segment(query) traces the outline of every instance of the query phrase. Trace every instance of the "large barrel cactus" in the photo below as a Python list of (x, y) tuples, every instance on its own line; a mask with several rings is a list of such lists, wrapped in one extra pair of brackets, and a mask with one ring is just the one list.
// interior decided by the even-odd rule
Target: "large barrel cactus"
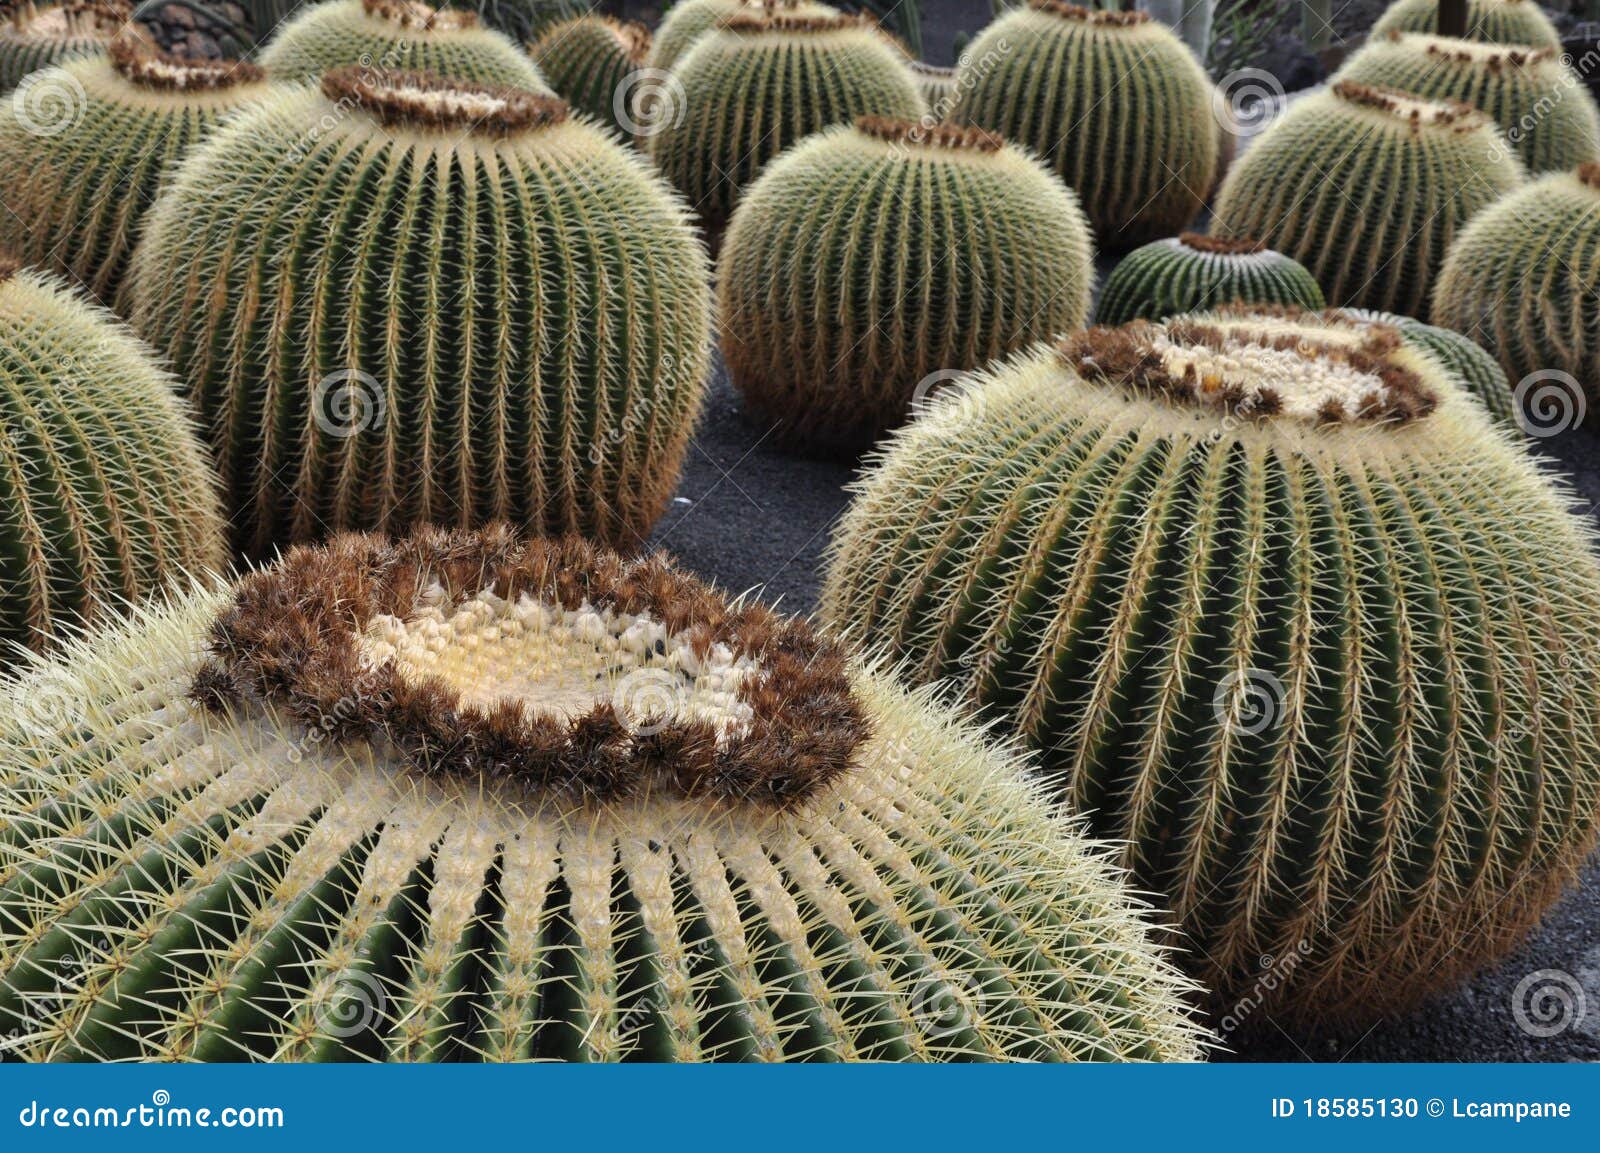
[(927, 110), (908, 61), (869, 18), (839, 16), (735, 15), (696, 41), (672, 70), (679, 91), (665, 101), (650, 135), (651, 155), (714, 232), (726, 223), (739, 193), (772, 158), (813, 132), (866, 115), (918, 119)]
[(1234, 303), (1321, 308), (1325, 302), (1316, 281), (1300, 263), (1250, 238), (1227, 240), (1185, 232), (1176, 237), (1152, 242), (1121, 259), (1107, 280), (1096, 309), (1097, 323), (1115, 325), (1138, 319), (1154, 319)]
[[(101, 52), (131, 18), (131, 8), (118, 0), (66, 0), (56, 3), (45, 0), (0, 0), (0, 95), (8, 94), (29, 74), (56, 63)], [(73, 94), (45, 92), (32, 96), (36, 118), (48, 120), (68, 114)]]
[(1343, 81), (1297, 102), (1255, 142), (1228, 174), (1216, 202), (1213, 234), (1223, 237), (1251, 237), (1298, 260), (1311, 271), (1330, 303), (1385, 310), (1426, 320), (1432, 282), (1452, 238), (1472, 215), (1522, 182), (1526, 173), (1489, 117), (1460, 103), (1427, 101), (1403, 93)]
[(259, 58), (271, 76), (289, 79), (314, 79), (332, 68), (355, 64), (380, 71), (405, 70), (427, 71), (466, 82), (517, 87), (544, 94), (550, 91), (528, 54), (503, 34), (480, 25), (475, 12), (448, 7), (434, 8), (418, 0), (332, 0), (307, 7), (277, 31)]
[(1083, 326), (1088, 316), (1094, 269), (1089, 228), (1071, 191), (1037, 161), (984, 130), (868, 117), (811, 137), (774, 161), (744, 195), (723, 242), (718, 279), (723, 353), (733, 380), (782, 441), (815, 447), (858, 449), (906, 418), (922, 381), (937, 382), (1048, 336)]
[[(1182, 919), (1194, 973), (1224, 1001), (1248, 994), (1287, 1019), (1361, 1019), (1398, 1010), (1508, 952), (1570, 882), (1594, 845), (1600, 814), (1600, 578), (1592, 523), (1569, 512), (1569, 494), (1429, 357), (1386, 327), (1340, 331), (1279, 318), (1193, 318), (1089, 330), (995, 368), (896, 435), (839, 529), (824, 599), (825, 618), (882, 647), (915, 681), (943, 680), (1040, 749), (1051, 780), (1098, 833), (1123, 843), (1136, 877)], [(1261, 957), (1295, 959), (1262, 983)]]
[(641, 23), (625, 23), (606, 17), (587, 15), (549, 26), (529, 47), (529, 53), (550, 86), (576, 109), (631, 136), (647, 125), (635, 115), (646, 112), (629, 99), (632, 80), (642, 69), (651, 45), (651, 33)]
[(657, 30), (649, 58), (649, 66), (660, 69), (672, 69), (698, 38), (714, 29), (722, 19), (735, 15), (786, 15), (803, 18), (826, 17), (838, 14), (838, 10), (830, 5), (809, 0), (683, 0), (670, 6)]
[(1441, 271), (1433, 300), (1435, 321), (1468, 336), (1492, 353), (1517, 385), (1531, 432), (1550, 434), (1579, 422), (1600, 423), (1600, 164), (1588, 164), (1573, 173), (1548, 175), (1487, 208), (1455, 241)]
[[(1559, 49), (1561, 45), (1560, 36), (1554, 25), (1535, 0), (1466, 0), (1466, 39), (1485, 43)], [(1395, 0), (1372, 27), (1371, 38), (1376, 39), (1394, 32), (1438, 33), (1439, 0)]]
[[(231, 595), (198, 593), (75, 647), (0, 695), (0, 1022), (16, 1055), (35, 1060), (668, 1060), (1195, 1059), (1202, 1040), (1181, 1000), (1188, 986), (1157, 948), (1104, 852), (1055, 818), (1014, 761), (923, 695), (912, 696), (800, 622), (727, 600), (657, 557), (630, 563), (580, 544), (434, 532), (395, 543), (348, 536), (245, 578)], [(27, 701), (43, 679), (71, 694), (63, 721), (38, 724)]]
[(1011, 11), (987, 27), (966, 50), (956, 81), (959, 92), (952, 117), (995, 131), (1038, 152), (1078, 194), (1104, 248), (1128, 248), (1179, 232), (1196, 217), (1220, 172), (1221, 135), (1214, 107), (1214, 88), (1201, 65), (1170, 29), (1143, 12), (1095, 11), (1052, 0), (1030, 0), (1029, 7)]
[(1567, 66), (1555, 48), (1534, 49), (1483, 44), (1422, 34), (1396, 33), (1373, 39), (1345, 65), (1338, 76), (1358, 83), (1387, 86), (1432, 99), (1462, 101), (1493, 117), (1524, 164), (1535, 173), (1569, 170), (1579, 164), (1600, 160), (1600, 111), (1580, 77)]
[(18, 645), (39, 650), (67, 630), (90, 623), (161, 590), (166, 583), (222, 565), (224, 536), (211, 469), (171, 379), (124, 326), (49, 275), (21, 269), (12, 259), (0, 256), (0, 647), (0, 663), (10, 664)]
[(319, 88), (295, 86), (228, 124), (190, 158), (153, 210), (132, 269), (135, 325), (171, 359), (194, 397), (213, 447), (242, 549), (253, 555), (336, 528), (391, 528), (425, 521), (467, 527), (497, 518), (637, 546), (670, 498), (708, 380), (711, 313), (708, 264), (682, 203), (637, 153), (592, 124), (569, 118), (565, 103), (516, 89), (466, 86), (425, 74), (372, 72), (351, 66), (328, 73)]
[(175, 165), (230, 112), (264, 95), (268, 88), (262, 70), (243, 62), (188, 61), (166, 55), (125, 34), (112, 43), (109, 54), (74, 60), (38, 74), (37, 84), (83, 94), (72, 130), (40, 134), (26, 109), (11, 101), (0, 102), (0, 168), (8, 173), (0, 199), (0, 243), (31, 264), (57, 270), (82, 284), (108, 305), (116, 302), (145, 215)]

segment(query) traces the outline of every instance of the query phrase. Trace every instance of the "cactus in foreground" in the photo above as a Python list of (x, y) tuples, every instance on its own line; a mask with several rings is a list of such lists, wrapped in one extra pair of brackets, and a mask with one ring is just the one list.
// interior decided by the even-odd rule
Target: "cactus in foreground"
[(984, 130), (871, 117), (808, 138), (770, 164), (743, 196), (723, 242), (718, 280), (723, 353), (733, 382), (785, 443), (834, 449), (858, 450), (907, 417), (921, 381), (949, 377), (1049, 336), (1082, 327), (1088, 317), (1093, 277), (1093, 251), (1088, 225), (1070, 190), (1037, 161)]
[[(584, 545), (432, 530), (398, 543), (348, 536), (244, 578), (233, 594), (191, 594), (28, 674), (0, 703), (0, 1028), (21, 1038), (5, 1044), (25, 1059), (320, 1060), (678, 1060), (1195, 1059), (1202, 1040), (1180, 998), (1190, 989), (1150, 940), (1147, 924), (1100, 848), (1056, 820), (1015, 762), (924, 694), (910, 695), (798, 621), (726, 599), (658, 557), (629, 562)], [(65, 686), (86, 721), (30, 725), (28, 692), (41, 679)]]
[(740, 15), (726, 18), (718, 28), (698, 39), (672, 72), (681, 89), (682, 108), (652, 125), (651, 156), (714, 232), (726, 223), (739, 193), (772, 158), (810, 134), (863, 115), (918, 119), (927, 111), (908, 61), (870, 19), (846, 16), (809, 17)]
[(187, 413), (176, 397), (172, 380), (124, 326), (49, 275), (22, 269), (11, 259), (0, 256), (0, 646), (0, 664), (10, 664), (17, 645), (39, 650), (72, 627), (96, 620), (160, 590), (167, 582), (223, 564), (224, 531), (214, 491), (215, 481)]
[(683, 0), (668, 9), (657, 30), (648, 62), (654, 68), (671, 69), (700, 37), (713, 30), (723, 18), (738, 15), (784, 15), (801, 18), (837, 16), (838, 8), (810, 0)]
[(195, 400), (217, 459), (241, 549), (253, 555), (338, 528), (395, 529), (421, 521), (469, 527), (503, 518), (549, 532), (575, 531), (632, 548), (643, 538), (671, 495), (708, 380), (711, 313), (708, 263), (681, 202), (638, 154), (554, 99), (511, 88), (473, 87), (418, 73), (376, 74), (353, 66), (328, 73), (319, 88), (294, 86), (231, 122), (191, 156), (153, 210), (133, 267), (134, 324), (171, 359)]
[(0, 193), (0, 243), (30, 264), (59, 271), (85, 286), (104, 303), (115, 304), (145, 215), (175, 165), (230, 112), (266, 94), (267, 87), (262, 70), (243, 62), (189, 61), (169, 56), (126, 34), (113, 41), (109, 54), (74, 60), (38, 74), (38, 85), (83, 93), (72, 130), (41, 135), (24, 110), (0, 101), (0, 168), (9, 174)]
[(1037, 151), (1079, 195), (1103, 248), (1130, 248), (1179, 231), (1196, 217), (1220, 172), (1220, 131), (1213, 106), (1214, 88), (1203, 69), (1172, 31), (1143, 12), (1095, 11), (1051, 0), (1031, 0), (1030, 7), (1009, 12), (987, 27), (968, 47), (956, 79), (960, 93), (951, 117), (986, 128)]
[(261, 63), (275, 79), (313, 79), (338, 66), (357, 65), (380, 71), (410, 70), (430, 72), (464, 82), (515, 87), (542, 94), (551, 92), (528, 54), (503, 34), (480, 25), (475, 12), (445, 7), (434, 8), (417, 0), (332, 0), (307, 7), (280, 28), (260, 56)]
[(1474, 213), (1521, 183), (1526, 173), (1488, 116), (1461, 104), (1427, 101), (1403, 93), (1343, 81), (1297, 102), (1234, 165), (1217, 196), (1212, 234), (1222, 237), (1251, 237), (1298, 260), (1310, 270), (1330, 303), (1385, 310), (1426, 320), (1431, 284), (1453, 236)]
[(1106, 282), (1096, 310), (1097, 324), (1116, 325), (1136, 319), (1158, 319), (1228, 303), (1261, 304), (1322, 308), (1325, 300), (1314, 278), (1300, 263), (1249, 238), (1226, 240), (1185, 232), (1174, 238), (1163, 239), (1137, 249), (1119, 262)]
[(1557, 48), (1533, 49), (1483, 44), (1422, 34), (1397, 33), (1373, 39), (1342, 68), (1338, 78), (1398, 89), (1429, 99), (1461, 101), (1492, 116), (1523, 163), (1535, 173), (1569, 170), (1579, 164), (1600, 160), (1600, 111), (1581, 78), (1564, 63)]
[[(1098, 834), (1122, 843), (1137, 881), (1180, 917), (1194, 974), (1223, 1002), (1247, 992), (1287, 1019), (1361, 1019), (1396, 1011), (1507, 953), (1572, 879), (1595, 844), (1600, 809), (1600, 577), (1592, 525), (1569, 512), (1569, 494), (1440, 369), (1388, 327), (1334, 334), (1287, 319), (1198, 317), (1089, 330), (995, 368), (900, 432), (864, 481), (837, 535), (824, 597), (824, 618), (883, 648), (918, 683), (943, 679), (1043, 752), (1043, 769)], [(1260, 957), (1297, 957), (1276, 988), (1261, 984)]]
[(1600, 421), (1600, 165), (1586, 164), (1573, 173), (1548, 175), (1492, 205), (1470, 223), (1453, 244), (1439, 276), (1433, 299), (1435, 321), (1472, 338), (1493, 354), (1516, 385), (1530, 431), (1557, 432), (1585, 419), (1592, 425)]
[[(1467, 0), (1467, 21), (1464, 38), (1478, 42), (1560, 50), (1560, 36), (1554, 25), (1535, 0)], [(1439, 0), (1395, 0), (1372, 27), (1370, 38), (1375, 40), (1394, 32), (1438, 34)]]
[(608, 17), (587, 15), (550, 26), (529, 47), (529, 54), (552, 89), (575, 108), (632, 136), (644, 126), (633, 122), (634, 110), (629, 107), (630, 78), (642, 68), (651, 45), (651, 34), (645, 26), (634, 22), (624, 23)]
[[(0, 95), (8, 94), (29, 74), (53, 64), (101, 52), (131, 17), (131, 8), (117, 0), (68, 0), (62, 3), (34, 0), (0, 0)], [(35, 115), (44, 119), (71, 113), (57, 106), (70, 99), (65, 93), (49, 98)]]

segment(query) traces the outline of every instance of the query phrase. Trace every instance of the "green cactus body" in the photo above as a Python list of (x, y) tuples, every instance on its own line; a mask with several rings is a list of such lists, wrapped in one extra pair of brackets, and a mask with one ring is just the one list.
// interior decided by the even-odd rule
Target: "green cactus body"
[(774, 161), (744, 194), (722, 246), (718, 282), (723, 351), (731, 379), (784, 443), (855, 451), (906, 419), (923, 381), (938, 382), (1043, 338), (1083, 326), (1089, 313), (1094, 258), (1088, 225), (1070, 190), (1038, 162), (983, 131), (869, 117), (812, 136)]
[(607, 17), (587, 15), (551, 26), (529, 47), (529, 53), (551, 87), (575, 108), (631, 136), (641, 128), (641, 122), (635, 122), (628, 104), (629, 78), (642, 69), (652, 41), (649, 30), (639, 23), (623, 23)]
[(211, 470), (171, 379), (125, 327), (51, 276), (24, 270), (0, 257), (0, 640), (3, 665), (14, 660), (13, 646), (41, 649), (64, 633), (161, 590), (170, 581), (222, 565), (224, 533)]
[(938, 121), (948, 117), (955, 107), (957, 90), (956, 83), (956, 69), (949, 67), (940, 67), (920, 61), (912, 61), (911, 67), (920, 89), (933, 117)]
[(1093, 223), (1101, 248), (1127, 249), (1179, 231), (1196, 217), (1220, 172), (1220, 135), (1212, 85), (1203, 68), (1171, 30), (1142, 12), (1094, 11), (1049, 0), (1033, 0), (1032, 6), (1006, 13), (980, 33), (964, 54), (957, 78), (959, 93), (952, 117), (996, 132), (1039, 153), (1077, 193)]
[[(1476, 42), (1559, 49), (1561, 45), (1560, 36), (1554, 25), (1535, 0), (1467, 0), (1467, 25), (1465, 38)], [(1395, 0), (1373, 26), (1370, 37), (1376, 39), (1394, 32), (1438, 34), (1438, 0)]]
[(1259, 138), (1230, 171), (1217, 198), (1212, 233), (1220, 237), (1251, 237), (1298, 260), (1313, 274), (1330, 303), (1389, 311), (1426, 320), (1429, 292), (1450, 240), (1474, 213), (1521, 183), (1526, 173), (1488, 116), (1460, 104), (1427, 101), (1396, 92), (1344, 81), (1297, 102)]
[(727, 223), (740, 190), (775, 156), (816, 131), (866, 115), (918, 119), (927, 111), (907, 59), (870, 19), (851, 17), (734, 16), (697, 41), (672, 69), (680, 107), (665, 107), (649, 138), (652, 157), (714, 232)]
[(145, 215), (175, 165), (229, 113), (267, 93), (265, 75), (250, 63), (183, 61), (142, 46), (137, 39), (126, 35), (113, 42), (110, 53), (69, 62), (38, 75), (39, 88), (83, 94), (69, 130), (42, 132), (27, 109), (9, 101), (0, 104), (0, 168), (9, 174), (0, 196), (0, 243), (34, 266), (53, 268), (86, 287), (103, 302), (121, 307), (120, 290)]
[(657, 30), (648, 62), (652, 68), (672, 69), (699, 37), (713, 30), (723, 18), (739, 15), (779, 14), (803, 18), (825, 17), (838, 15), (838, 9), (826, 4), (802, 0), (684, 0), (669, 7)]
[(1321, 308), (1325, 300), (1312, 274), (1296, 261), (1251, 239), (1223, 240), (1186, 232), (1139, 248), (1121, 260), (1106, 281), (1096, 311), (1097, 324), (1118, 325), (1136, 319), (1158, 319), (1230, 303), (1261, 304)]
[(1451, 247), (1433, 297), (1435, 321), (1472, 338), (1491, 353), (1513, 381), (1532, 433), (1558, 432), (1585, 418), (1592, 426), (1600, 416), (1600, 164), (1587, 164), (1574, 173), (1546, 175), (1488, 208), (1471, 222)]
[(711, 307), (708, 264), (683, 205), (640, 156), (591, 123), (569, 118), (565, 103), (512, 88), (477, 88), (418, 73), (374, 74), (354, 67), (328, 73), (319, 89), (295, 86), (230, 122), (190, 157), (152, 212), (131, 273), (135, 325), (171, 359), (196, 402), (221, 472), (240, 548), (254, 555), (337, 528), (397, 528), (422, 521), (467, 527), (503, 518), (550, 532), (574, 531), (633, 547), (647, 534), (675, 486), (709, 374)]
[(1338, 73), (1341, 79), (1399, 89), (1428, 99), (1461, 101), (1482, 110), (1495, 120), (1522, 161), (1534, 173), (1569, 170), (1582, 163), (1600, 160), (1600, 112), (1580, 77), (1564, 63), (1557, 49), (1510, 48), (1420, 34), (1397, 33), (1372, 40)]
[[(119, 2), (69, 0), (64, 3), (40, 3), (35, 0), (0, 0), (0, 95), (9, 94), (28, 74), (55, 64), (104, 51), (109, 42), (131, 18), (131, 9)], [(52, 107), (43, 107), (38, 114), (47, 119), (52, 115)], [(53, 97), (49, 104), (59, 105), (65, 97)], [(61, 108), (54, 108), (53, 115), (63, 115)]]
[[(1591, 524), (1569, 513), (1569, 494), (1428, 357), (1387, 328), (1336, 331), (1283, 319), (1201, 317), (1089, 330), (995, 368), (900, 432), (867, 476), (837, 534), (823, 601), (824, 619), (883, 649), (915, 683), (943, 679), (1043, 752), (1043, 769), (1098, 834), (1123, 843), (1136, 880), (1180, 917), (1196, 974), (1222, 1003), (1248, 992), (1286, 1019), (1362, 1019), (1397, 1011), (1507, 953), (1571, 880), (1594, 845), (1600, 806), (1600, 579)], [(1274, 989), (1260, 984), (1260, 957), (1297, 958)]]
[(551, 91), (531, 59), (519, 46), (497, 31), (480, 26), (475, 12), (449, 8), (434, 8), (414, 0), (331, 0), (310, 6), (280, 28), (260, 56), (261, 65), (275, 78), (313, 80), (330, 69), (351, 64), (381, 71), (426, 71), (469, 83), (512, 86), (547, 95)]
[[(0, 1025), (22, 1034), (7, 1046), (27, 1060), (671, 1060), (1196, 1059), (1203, 1041), (1181, 999), (1190, 988), (1157, 947), (1104, 850), (1055, 817), (1017, 764), (925, 694), (910, 695), (797, 623), (756, 605), (733, 605), (657, 558), (632, 563), (538, 540), (519, 547), (464, 534), (419, 542), (345, 538), (247, 578), (233, 595), (189, 595), (32, 672), (0, 699)], [(84, 719), (30, 724), (28, 693), (43, 679), (63, 683)]]

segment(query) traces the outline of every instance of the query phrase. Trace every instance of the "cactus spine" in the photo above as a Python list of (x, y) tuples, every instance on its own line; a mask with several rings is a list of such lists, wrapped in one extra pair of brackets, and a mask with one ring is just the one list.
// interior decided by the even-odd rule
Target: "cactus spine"
[(96, 753), (87, 758), (79, 725), (21, 725), (30, 677), (0, 702), (0, 1027), (19, 1029), (15, 1051), (26, 1059), (337, 1060), (683, 1060), (1195, 1059), (1202, 1039), (1180, 999), (1190, 988), (1156, 947), (1103, 850), (1055, 819), (1015, 763), (923, 694), (909, 695), (800, 623), (724, 599), (656, 558), (630, 563), (577, 545), (433, 534), (393, 545), (347, 537), (245, 579), (232, 597), (192, 594), (33, 673), (64, 682), (90, 719)]
[(1321, 308), (1325, 300), (1313, 276), (1298, 262), (1251, 239), (1223, 240), (1187, 232), (1141, 247), (1120, 261), (1106, 282), (1097, 308), (1096, 323), (1115, 326), (1135, 319), (1158, 319), (1228, 303), (1261, 304)]
[(41, 134), (26, 112), (8, 101), (0, 105), (0, 167), (11, 174), (1, 195), (0, 242), (30, 264), (58, 271), (80, 283), (106, 304), (116, 303), (144, 216), (175, 165), (230, 112), (264, 95), (268, 88), (262, 70), (244, 62), (183, 61), (148, 47), (131, 34), (113, 41), (109, 54), (71, 61), (40, 74), (38, 85), (83, 93), (71, 130)]
[(632, 118), (626, 105), (628, 79), (642, 68), (652, 42), (649, 30), (639, 23), (623, 23), (607, 17), (587, 15), (549, 26), (528, 49), (533, 60), (554, 91), (578, 110), (631, 135), (641, 126), (624, 122)]
[(785, 15), (800, 18), (828, 17), (838, 15), (838, 9), (823, 3), (815, 3), (810, 0), (683, 0), (669, 7), (657, 30), (648, 63), (652, 67), (670, 71), (700, 37), (713, 30), (723, 18), (738, 15)]
[(569, 119), (565, 103), (515, 89), (465, 86), (427, 75), (346, 68), (327, 74), (320, 88), (293, 88), (231, 122), (190, 158), (154, 209), (133, 265), (135, 325), (172, 360), (202, 413), (235, 519), (238, 545), (252, 555), (335, 528), (395, 528), (421, 521), (468, 526), (498, 519), (637, 545), (673, 490), (709, 373), (710, 299), (707, 262), (681, 203), (639, 156), (590, 123)]
[(949, 376), (1059, 332), (1082, 327), (1088, 315), (1093, 276), (1092, 241), (1072, 192), (1038, 162), (985, 131), (869, 117), (810, 137), (772, 162), (744, 195), (724, 240), (718, 278), (723, 352), (731, 378), (760, 415), (776, 422), (775, 435), (787, 444), (857, 450), (905, 419), (920, 383), (932, 375)]
[[(29, 0), (0, 0), (0, 95), (8, 94), (29, 74), (53, 64), (103, 51), (108, 43), (131, 18), (131, 8), (117, 0), (68, 0), (58, 3)], [(57, 95), (39, 112), (46, 117), (63, 114), (59, 108), (51, 108), (66, 97)]]
[(1432, 101), (1342, 80), (1327, 91), (1302, 99), (1268, 129), (1232, 168), (1216, 200), (1213, 234), (1223, 237), (1252, 237), (1298, 260), (1310, 270), (1330, 303), (1389, 311), (1427, 320), (1428, 294), (1452, 237), (1473, 214), (1523, 181), (1524, 170), (1488, 117), (1464, 105)]
[[(1288, 1018), (1367, 1018), (1404, 1007), (1506, 953), (1557, 897), (1593, 848), (1600, 810), (1600, 577), (1592, 525), (1570, 514), (1567, 493), (1428, 358), (1385, 327), (1341, 334), (1284, 320), (1197, 318), (1090, 330), (981, 374), (978, 384), (902, 430), (865, 480), (837, 536), (824, 598), (824, 618), (883, 648), (917, 682), (944, 678), (1044, 752), (1043, 768), (1098, 833), (1123, 843), (1138, 884), (1163, 895), (1184, 926), (1196, 975), (1223, 1000), (1248, 991)], [(1261, 956), (1301, 958), (1275, 990), (1259, 983)]]
[(920, 61), (911, 61), (911, 67), (924, 99), (936, 120), (946, 119), (953, 110), (956, 102), (956, 70), (951, 67), (936, 66)]
[(1197, 216), (1220, 171), (1220, 130), (1213, 106), (1213, 87), (1200, 64), (1169, 29), (1142, 12), (1094, 11), (1051, 0), (1032, 0), (1029, 7), (1006, 13), (980, 33), (963, 55), (953, 119), (989, 129), (1038, 152), (1079, 195), (1103, 248), (1130, 248), (1179, 231)]
[(1456, 239), (1443, 266), (1434, 295), (1434, 316), (1439, 323), (1471, 337), (1495, 356), (1526, 399), (1531, 431), (1560, 431), (1586, 417), (1592, 426), (1600, 409), (1600, 204), (1600, 164), (1588, 164), (1573, 173), (1546, 175), (1486, 209)]
[(524, 51), (501, 33), (481, 26), (475, 12), (451, 8), (434, 8), (417, 0), (331, 0), (310, 6), (282, 26), (260, 56), (261, 64), (275, 78), (309, 80), (339, 66), (357, 65), (381, 71), (427, 71), (468, 83), (517, 87), (545, 95), (551, 92), (534, 64)]
[(772, 158), (813, 132), (866, 115), (917, 119), (927, 111), (906, 58), (869, 18), (737, 15), (697, 40), (672, 71), (681, 89), (682, 109), (652, 126), (651, 155), (713, 232), (727, 223), (739, 193)]
[(1359, 83), (1391, 87), (1436, 100), (1454, 100), (1469, 104), (1493, 117), (1524, 164), (1535, 173), (1570, 170), (1579, 164), (1600, 160), (1600, 111), (1580, 78), (1563, 61), (1557, 49), (1531, 49), (1482, 44), (1421, 34), (1396, 33), (1372, 40), (1340, 71), (1340, 77)]
[(0, 257), (0, 641), (6, 650), (0, 662), (10, 664), (16, 644), (39, 650), (62, 633), (150, 595), (187, 572), (197, 574), (223, 563), (223, 528), (210, 471), (189, 417), (176, 398), (172, 380), (125, 327), (51, 276), (25, 270)]
[[(1477, 42), (1560, 50), (1560, 34), (1535, 0), (1467, 0), (1467, 22), (1465, 38)], [(1396, 32), (1438, 34), (1439, 0), (1396, 0), (1382, 15), (1371, 30), (1370, 39), (1375, 40)]]

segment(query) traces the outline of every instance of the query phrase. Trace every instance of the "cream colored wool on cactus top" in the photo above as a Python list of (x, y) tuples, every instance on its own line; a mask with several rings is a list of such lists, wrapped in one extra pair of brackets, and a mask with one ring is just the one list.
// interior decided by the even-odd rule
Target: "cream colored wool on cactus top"
[(838, 15), (838, 8), (808, 0), (683, 0), (669, 7), (656, 32), (648, 62), (653, 68), (672, 69), (700, 37), (713, 30), (723, 18), (738, 15), (785, 15), (803, 18)]
[[(656, 560), (629, 563), (566, 545), (529, 544), (514, 600), (476, 586), (500, 568), (481, 538), (456, 536), (422, 549), (418, 567), (384, 566), (407, 547), (342, 539), (324, 585), (315, 572), (330, 554), (299, 552), (229, 594), (188, 593), (31, 670), (0, 699), (0, 1028), (20, 1030), (22, 1059), (309, 1060), (1194, 1060), (1203, 1050), (1178, 977), (1102, 849), (1053, 815), (1007, 754), (924, 693), (911, 694), (767, 609), (732, 604)], [(677, 787), (688, 761), (711, 766), (717, 747), (762, 756), (760, 740), (693, 724), (666, 693), (645, 713), (626, 686), (646, 674), (685, 686), (724, 675), (707, 640), (714, 621), (731, 622), (749, 670), (739, 696), (784, 733), (769, 749), (773, 768), (839, 718), (762, 687), (793, 674), (791, 646), (813, 649), (831, 693), (870, 727), (826, 752), (837, 771), (789, 805), (688, 795)], [(492, 685), (502, 709), (491, 751), (487, 714), (461, 704), (449, 749), (422, 736), (426, 705), (388, 716), (385, 740), (367, 740), (356, 722), (414, 682), (406, 662), (371, 664), (334, 691), (346, 705), (336, 718), (291, 709), (336, 644), (388, 658), (410, 633), (428, 633), (424, 664), (451, 677), (429, 700), (484, 681), (486, 651), (514, 652), (528, 686)], [(297, 567), (296, 603), (320, 625), (293, 674), (255, 682), (250, 656), (228, 646), (252, 628), (274, 631), (273, 585)], [(558, 797), (542, 764), (649, 774), (654, 785), (614, 797)], [(29, 723), (28, 694), (40, 683), (61, 684), (94, 729), (94, 755), (86, 758), (79, 726)], [(543, 693), (566, 662), (591, 674), (570, 703), (588, 717), (554, 717)], [(407, 619), (364, 614), (393, 592)], [(553, 761), (521, 760), (537, 744)]]
[[(39, 3), (34, 0), (0, 0), (0, 95), (9, 94), (26, 76), (50, 65), (100, 53), (132, 17), (130, 8), (119, 0), (69, 0), (63, 3)], [(58, 94), (34, 81), (21, 105), (47, 128), (72, 112), (67, 91)]]
[[(992, 368), (899, 433), (864, 476), (837, 534), (823, 597), (823, 618), (898, 662), (912, 683), (943, 683), (1038, 749), (1049, 780), (1098, 833), (1124, 844), (1135, 878), (1180, 919), (1194, 972), (1223, 1007), (1248, 994), (1281, 1020), (1367, 1019), (1404, 1009), (1508, 953), (1572, 881), (1594, 846), (1600, 814), (1600, 576), (1593, 527), (1549, 468), (1496, 427), (1435, 360), (1390, 328), (1205, 315), (1080, 333)], [(1298, 958), (1274, 988), (1260, 984), (1261, 956)]]
[[(1560, 34), (1536, 0), (1467, 0), (1466, 39), (1489, 43), (1560, 49)], [(1373, 27), (1370, 36), (1374, 39), (1396, 32), (1438, 33), (1439, 0), (1395, 0), (1385, 11)]]

